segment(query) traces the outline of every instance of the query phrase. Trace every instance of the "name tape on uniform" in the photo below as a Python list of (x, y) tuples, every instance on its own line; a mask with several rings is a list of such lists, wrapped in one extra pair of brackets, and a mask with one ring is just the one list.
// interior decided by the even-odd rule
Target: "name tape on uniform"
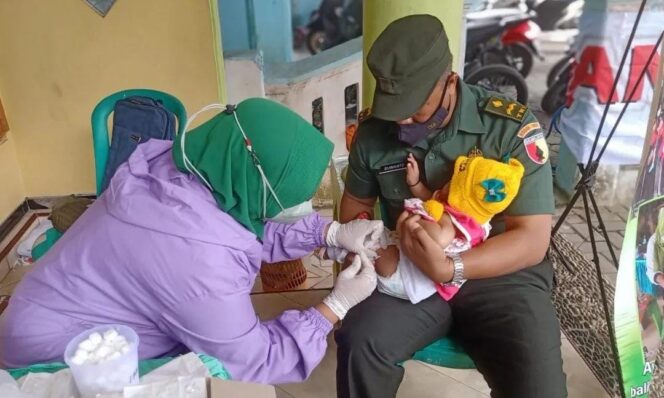
[(379, 175), (398, 171), (406, 169), (406, 162), (397, 162), (399, 163), (395, 163), (382, 166), (379, 170)]

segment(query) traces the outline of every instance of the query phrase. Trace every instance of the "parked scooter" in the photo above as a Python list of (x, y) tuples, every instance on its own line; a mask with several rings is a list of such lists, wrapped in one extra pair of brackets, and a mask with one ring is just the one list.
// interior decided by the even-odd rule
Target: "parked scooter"
[(307, 46), (311, 54), (317, 54), (324, 50), (335, 46), (351, 39), (361, 36), (362, 32), (362, 0), (323, 0), (319, 8), (314, 14), (308, 26), (309, 30), (307, 37)]
[(526, 77), (532, 68), (534, 57), (542, 58), (536, 44), (536, 40), (540, 32), (539, 27), (532, 21), (534, 14), (511, 9), (491, 9), (467, 14), (467, 36), (466, 57), (478, 58), (483, 65), (490, 64), (504, 64), (514, 68)]
[(464, 81), (469, 84), (476, 85), (487, 90), (500, 93), (506, 97), (516, 100), (523, 104), (527, 103), (529, 96), (528, 87), (525, 80), (520, 73), (510, 66), (497, 64), (489, 65), (481, 65), (477, 59), (473, 60), (466, 60), (464, 67)]
[(522, 76), (527, 77), (533, 66), (533, 60), (536, 55), (541, 61), (544, 59), (539, 50), (536, 40), (541, 32), (540, 28), (532, 19), (532, 14), (530, 19), (525, 20), (509, 25), (503, 34), (501, 40), (505, 53), (507, 64), (512, 66), (520, 72)]
[(544, 95), (541, 102), (542, 109), (548, 114), (552, 114), (565, 104), (567, 93), (567, 88), (575, 66), (575, 57), (574, 46), (572, 43), (563, 57), (553, 65), (547, 76), (547, 90)]
[(552, 81), (542, 98), (541, 105), (543, 111), (550, 115), (565, 104), (568, 86), (575, 64), (574, 56), (570, 58), (565, 58), (558, 62), (558, 73), (552, 76)]
[(322, 17), (318, 9), (317, 11), (312, 12), (310, 19), (305, 29), (306, 33), (305, 41), (307, 48), (311, 54), (316, 54), (320, 52), (325, 45), (325, 30)]

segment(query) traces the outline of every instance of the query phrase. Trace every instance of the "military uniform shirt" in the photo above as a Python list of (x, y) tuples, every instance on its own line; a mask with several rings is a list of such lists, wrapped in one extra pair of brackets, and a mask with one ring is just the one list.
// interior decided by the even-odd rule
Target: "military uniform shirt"
[(524, 166), (525, 171), (518, 194), (504, 214), (517, 216), (553, 213), (554, 207), (552, 176), (544, 134), (534, 115), (524, 106), (459, 80), (459, 96), (453, 116), (446, 127), (435, 131), (413, 147), (397, 139), (398, 125), (393, 122), (370, 118), (360, 124), (355, 140), (351, 148), (345, 186), (349, 193), (358, 198), (379, 198), (383, 212), (382, 218), (388, 228), (394, 229), (398, 217), (403, 210), (403, 201), (412, 196), (406, 181), (406, 161), (408, 153), (412, 152), (418, 162), (421, 181), (432, 191), (442, 188), (451, 179), (455, 161), (459, 156), (476, 154), (496, 160), (502, 160), (507, 156), (518, 159)]

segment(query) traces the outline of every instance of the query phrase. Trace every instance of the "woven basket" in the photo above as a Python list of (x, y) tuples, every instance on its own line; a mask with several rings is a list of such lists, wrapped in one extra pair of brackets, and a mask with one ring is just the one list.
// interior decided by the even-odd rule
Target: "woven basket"
[(301, 259), (274, 263), (262, 263), (260, 271), (261, 280), (264, 291), (277, 291), (293, 289), (303, 284), (306, 280), (307, 276), (307, 272)]

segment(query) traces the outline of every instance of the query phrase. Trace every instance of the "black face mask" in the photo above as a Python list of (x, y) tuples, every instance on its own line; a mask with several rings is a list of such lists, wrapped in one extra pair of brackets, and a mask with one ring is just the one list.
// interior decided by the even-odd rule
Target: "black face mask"
[(415, 145), (430, 134), (434, 130), (439, 128), (448, 115), (448, 110), (441, 105), (445, 97), (448, 85), (448, 81), (446, 79), (445, 86), (437, 111), (425, 122), (421, 123), (398, 124), (399, 129), (398, 134), (398, 139), (403, 142), (409, 144), (411, 147)]

